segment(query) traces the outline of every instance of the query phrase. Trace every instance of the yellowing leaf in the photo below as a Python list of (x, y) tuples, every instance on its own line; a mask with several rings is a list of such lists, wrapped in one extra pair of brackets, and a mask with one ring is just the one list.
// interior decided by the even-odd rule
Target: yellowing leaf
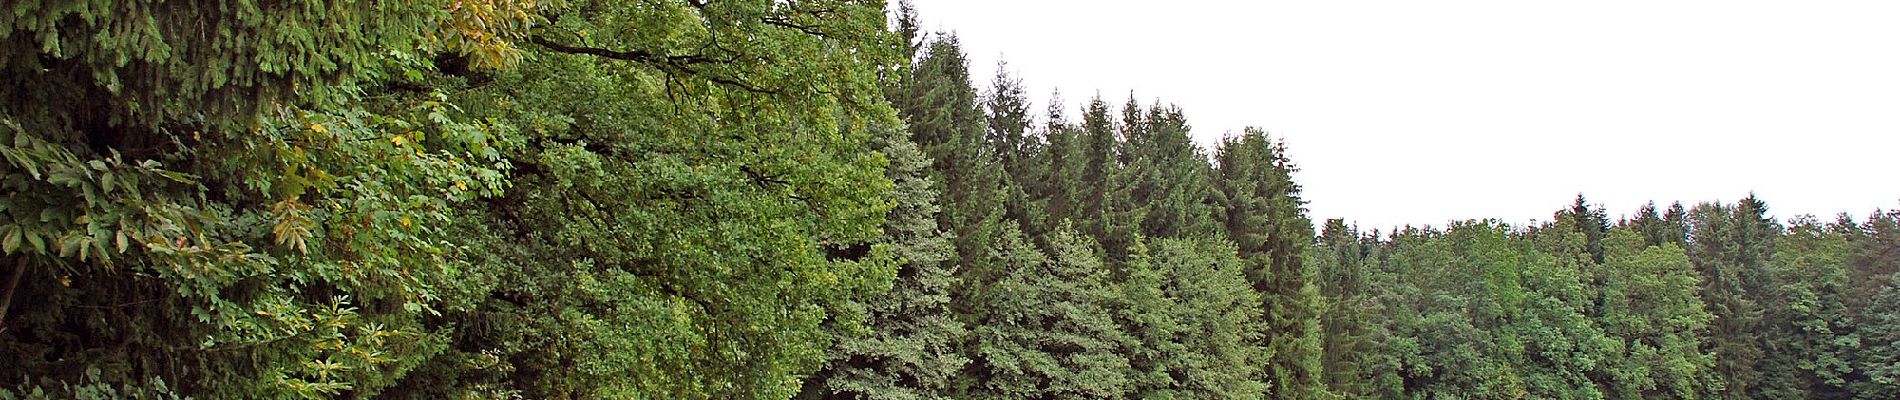
[(397, 136), (392, 136), (391, 140), (395, 145), (400, 146), (404, 145), (406, 143), (406, 139), (400, 135), (395, 135)]
[(312, 123), (309, 127), (314, 132), (327, 134), (327, 128), (321, 124), (316, 124)]
[(454, 186), (456, 189), (465, 191), (468, 190), (468, 186), (463, 182), (459, 182), (459, 181), (454, 183)]

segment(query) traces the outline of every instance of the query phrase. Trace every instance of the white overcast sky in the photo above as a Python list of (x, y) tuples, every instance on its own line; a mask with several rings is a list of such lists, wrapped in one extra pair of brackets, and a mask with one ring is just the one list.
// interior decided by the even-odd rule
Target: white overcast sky
[(1073, 117), (1076, 105), (1098, 94), (1118, 106), (1132, 93), (1145, 105), (1155, 100), (1182, 105), (1204, 147), (1245, 126), (1259, 126), (1287, 142), (1314, 219), (1343, 217), (1368, 229), (1495, 217), (1513, 223), (1547, 219), (1580, 192), (1618, 217), (1647, 202), (1735, 200), (1754, 190), (1778, 217), (1848, 212), (1858, 217), (1900, 205), (1900, 155), (1900, 1), (1223, 1), (917, 0), (925, 30), (954, 32), (961, 38), (980, 87), (986, 88), (1000, 58), (1024, 81), (1041, 111), (1051, 90), (1060, 89)]

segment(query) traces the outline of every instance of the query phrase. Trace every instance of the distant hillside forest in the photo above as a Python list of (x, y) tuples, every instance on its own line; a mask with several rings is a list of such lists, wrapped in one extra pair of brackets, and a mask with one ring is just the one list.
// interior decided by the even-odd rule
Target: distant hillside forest
[[(1522, 225), (1484, 219), (1384, 232), (1309, 218), (1284, 144), (1256, 127), (1230, 133), (1211, 149), (1196, 146), (1184, 110), (1153, 100), (1092, 98), (1076, 109), (1031, 104), (1021, 81), (1002, 67), (993, 83), (974, 82), (956, 35), (920, 31), (913, 7), (876, 0), (232, 0), (4, 0), (0, 13), (0, 399), (256, 399), (311, 398), (484, 399), (1900, 399), (1900, 212), (1784, 219), (1752, 195), (1732, 203), (1649, 205), (1619, 221), (1580, 196), (1547, 222)], [(1151, 48), (1102, 57), (1150, 57)]]

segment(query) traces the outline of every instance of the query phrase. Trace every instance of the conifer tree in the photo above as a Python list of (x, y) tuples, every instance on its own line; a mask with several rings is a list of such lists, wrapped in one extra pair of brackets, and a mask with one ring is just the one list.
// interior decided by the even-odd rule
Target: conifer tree
[(1156, 105), (1148, 109), (1140, 125), (1142, 129), (1130, 131), (1139, 133), (1128, 140), (1131, 182), (1130, 193), (1131, 204), (1142, 206), (1141, 234), (1151, 237), (1206, 237), (1218, 233), (1213, 220), (1212, 190), (1209, 185), (1212, 172), (1206, 156), (1193, 142), (1190, 127), (1180, 107)]
[(1857, 367), (1863, 378), (1852, 383), (1857, 399), (1885, 399), (1900, 396), (1900, 314), (1889, 310), (1900, 310), (1900, 272), (1889, 276), (1881, 289), (1873, 298), (1861, 326), (1861, 346)]
[(950, 293), (956, 283), (953, 245), (937, 225), (936, 189), (926, 176), (931, 162), (900, 133), (888, 133), (875, 139), (890, 162), (886, 175), (895, 183), (892, 197), (895, 203), (886, 221), (881, 245), (889, 246), (894, 256), (902, 259), (891, 291), (863, 303), (867, 316), (862, 333), (852, 329), (838, 329), (825, 368), (808, 380), (800, 398), (902, 399), (933, 399), (948, 398), (968, 361), (959, 350), (968, 330), (950, 311)]
[[(1139, 210), (1132, 207), (1127, 189), (1127, 177), (1121, 157), (1123, 145), (1119, 138), (1124, 124), (1117, 124), (1111, 119), (1109, 105), (1097, 96), (1084, 107), (1075, 149), (1081, 152), (1078, 157), (1081, 164), (1079, 180), (1080, 190), (1075, 219), (1080, 231), (1092, 237), (1108, 249), (1109, 261), (1118, 261), (1138, 233)], [(1139, 110), (1133, 110), (1134, 115), (1139, 116)]]
[(1900, 257), (1893, 256), (1900, 253), (1900, 211), (1876, 212), (1860, 224), (1846, 223), (1836, 224), (1841, 227), (1853, 227), (1848, 234), (1852, 248), (1851, 255), (1850, 284), (1847, 302), (1849, 308), (1863, 315), (1876, 309), (1870, 307), (1869, 302), (1880, 294), (1887, 283), (1887, 277), (1900, 272)]
[(1004, 276), (980, 301), (980, 307), (987, 310), (982, 321), (974, 327), (973, 372), (975, 380), (968, 393), (977, 398), (1126, 398), (1132, 388), (1129, 359), (1119, 351), (1128, 348), (1134, 339), (1115, 322), (1120, 293), (1108, 281), (1108, 272), (1093, 241), (1068, 226), (1061, 226), (1050, 235), (1053, 258), (1042, 255), (1016, 228), (1004, 226), (992, 250), (994, 257), (1002, 263)]
[(1847, 261), (1848, 240), (1839, 230), (1825, 226), (1809, 215), (1796, 219), (1777, 240), (1777, 249), (1771, 262), (1776, 304), (1765, 316), (1764, 345), (1776, 356), (1769, 359), (1786, 364), (1771, 369), (1781, 373), (1780, 395), (1825, 399), (1844, 399), (1852, 396), (1846, 387), (1848, 377), (1854, 370), (1852, 363), (1860, 341), (1854, 329), (1857, 324), (1847, 307), (1846, 299), (1849, 275)]
[(1689, 235), (1689, 228), (1688, 213), (1681, 202), (1673, 202), (1663, 215), (1663, 233), (1661, 240), (1668, 242), (1672, 242), (1686, 249), (1688, 245)]
[(1765, 217), (1765, 206), (1751, 196), (1735, 206), (1704, 203), (1688, 211), (1691, 234), (1689, 253), (1703, 279), (1702, 298), (1714, 317), (1707, 346), (1716, 357), (1715, 372), (1724, 381), (1723, 391), (1716, 397), (1727, 399), (1747, 399), (1761, 390), (1764, 376), (1758, 364), (1768, 355), (1762, 347), (1760, 333), (1766, 297), (1764, 282), (1767, 274), (1767, 258), (1772, 252), (1772, 235), (1780, 228)]
[(993, 149), (986, 139), (985, 117), (977, 102), (977, 94), (971, 83), (967, 60), (955, 35), (937, 35), (924, 48), (922, 57), (916, 61), (912, 76), (904, 82), (903, 95), (890, 100), (908, 125), (914, 140), (934, 162), (932, 179), (938, 182), (946, 200), (940, 222), (953, 231), (964, 266), (974, 263), (1000, 212), (999, 196), (1002, 174)]
[(1570, 208), (1564, 212), (1559, 214), (1559, 218), (1566, 216), (1576, 219), (1575, 229), (1585, 235), (1588, 250), (1593, 260), (1598, 263), (1603, 262), (1603, 251), (1601, 241), (1607, 233), (1610, 226), (1606, 211), (1600, 206), (1593, 206), (1587, 203), (1583, 195), (1579, 193)]
[(987, 142), (994, 147), (1005, 175), (1004, 219), (1015, 221), (1034, 237), (1046, 203), (1036, 200), (1046, 182), (1046, 165), (1040, 158), (1045, 156), (1047, 145), (1043, 136), (1035, 133), (1030, 117), (1029, 103), (1020, 79), (1009, 74), (1006, 64), (999, 62), (996, 75), (983, 102), (989, 129)]
[(1170, 288), (1166, 280), (1177, 272), (1163, 269), (1173, 264), (1157, 264), (1144, 240), (1137, 240), (1131, 247), (1123, 264), (1123, 277), (1116, 283), (1123, 306), (1118, 309), (1117, 320), (1132, 339), (1128, 348), (1121, 350), (1129, 359), (1131, 368), (1129, 376), (1132, 398), (1175, 398), (1181, 396), (1173, 370), (1179, 367), (1180, 359), (1186, 351), (1182, 342), (1184, 336), (1191, 334), (1178, 317), (1180, 304), (1175, 298), (1166, 293)]
[(1377, 323), (1380, 304), (1373, 295), (1371, 264), (1377, 261), (1367, 259), (1370, 251), (1360, 238), (1356, 229), (1345, 224), (1342, 219), (1329, 219), (1323, 227), (1309, 263), (1317, 273), (1316, 283), (1327, 306), (1321, 316), (1322, 346), (1322, 367), (1327, 388), (1334, 393), (1347, 398), (1375, 397), (1371, 364), (1376, 355), (1372, 336)]
[[(933, 161), (930, 177), (942, 195), (939, 225), (951, 233), (957, 252), (957, 264), (964, 277), (960, 291), (971, 291), (956, 296), (966, 300), (981, 297), (978, 292), (998, 278), (986, 250), (1003, 218), (1006, 179), (993, 147), (987, 139), (985, 116), (977, 101), (977, 94), (971, 83), (967, 60), (955, 35), (936, 35), (923, 49), (923, 56), (916, 61), (911, 74), (891, 101), (910, 129), (913, 139)], [(981, 310), (959, 308), (965, 314)]]
[(1034, 134), (1027, 95), (1021, 79), (1011, 75), (1006, 63), (998, 62), (996, 73), (983, 101), (988, 131), (988, 140), (1008, 176), (1017, 181), (1026, 181), (1040, 178), (1030, 175), (1031, 157), (1043, 149), (1042, 138)]
[(1247, 277), (1262, 297), (1261, 314), (1266, 322), (1267, 335), (1264, 343), (1272, 354), (1265, 370), (1274, 387), (1273, 398), (1297, 399), (1314, 398), (1324, 390), (1321, 379), (1319, 316), (1322, 304), (1313, 281), (1315, 275), (1304, 261), (1313, 237), (1312, 224), (1306, 216), (1299, 188), (1291, 179), (1292, 163), (1284, 157), (1284, 146), (1270, 141), (1264, 131), (1249, 127), (1242, 135), (1226, 138), (1216, 152), (1221, 208), (1218, 212), (1228, 235), (1238, 246), (1239, 254), (1247, 266)]
[(1201, 238), (1197, 239), (1158, 239), (1151, 248), (1143, 246), (1130, 253), (1129, 278), (1122, 282), (1132, 321), (1130, 332), (1138, 339), (1136, 350), (1131, 352), (1135, 388), (1131, 398), (1226, 399), (1261, 398), (1270, 388), (1260, 371), (1268, 353), (1257, 343), (1262, 330), (1257, 312), (1258, 297), (1244, 277), (1242, 265), (1231, 244), (1221, 240)]

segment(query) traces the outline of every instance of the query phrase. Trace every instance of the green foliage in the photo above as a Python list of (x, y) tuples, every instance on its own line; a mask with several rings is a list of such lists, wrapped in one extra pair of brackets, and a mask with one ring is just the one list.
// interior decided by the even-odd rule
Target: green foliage
[(923, 48), (924, 55), (918, 60), (892, 100), (901, 117), (908, 122), (913, 138), (935, 164), (930, 176), (944, 195), (944, 210), (938, 221), (953, 234), (960, 258), (959, 264), (974, 273), (985, 273), (984, 248), (998, 227), (1002, 212), (1004, 174), (993, 146), (986, 141), (985, 115), (977, 102), (976, 90), (972, 87), (966, 59), (956, 36), (939, 34)]
[(1810, 398), (1851, 398), (1846, 386), (1849, 375), (1855, 370), (1852, 364), (1861, 341), (1854, 329), (1857, 324), (1847, 307), (1845, 297), (1848, 285), (1847, 238), (1837, 230), (1830, 230), (1812, 217), (1793, 220), (1785, 234), (1778, 239), (1772, 265), (1777, 303), (1767, 317), (1773, 331), (1784, 332), (1764, 338), (1768, 346), (1776, 352), (1774, 359), (1791, 367), (1782, 385), (1791, 395)]
[(0, 108), (0, 184), (8, 194), (0, 205), (0, 231), (11, 266), (25, 271), (13, 299), (34, 299), (8, 314), (0, 344), (15, 367), (3, 372), (6, 381), (34, 380), (84, 396), (90, 388), (142, 386), (161, 379), (181, 392), (213, 398), (331, 397), (378, 392), (442, 347), (444, 339), (421, 324), (461, 265), (443, 242), (451, 207), (500, 189), (503, 164), (487, 147), (508, 127), (463, 118), (433, 90), (386, 92), (380, 87), (426, 75), (424, 58), (449, 46), (417, 38), (460, 36), (436, 3), (248, 3), (224, 7), (169, 2), (13, 3), (0, 30), (0, 61), (7, 99)]
[(827, 356), (829, 364), (808, 382), (803, 397), (838, 397), (872, 399), (923, 399), (946, 398), (956, 384), (955, 380), (969, 360), (962, 355), (959, 347), (968, 331), (950, 309), (951, 291), (957, 284), (954, 249), (945, 234), (938, 229), (935, 187), (924, 176), (931, 164), (910, 141), (896, 134), (884, 134), (873, 139), (891, 161), (886, 175), (896, 183), (892, 196), (896, 203), (884, 225), (885, 235), (881, 241), (905, 262), (899, 268), (893, 289), (862, 304), (868, 317), (862, 332), (842, 329)]
[(1292, 181), (1293, 164), (1284, 156), (1284, 145), (1271, 141), (1262, 130), (1249, 127), (1243, 135), (1227, 138), (1215, 152), (1217, 165), (1218, 217), (1246, 265), (1246, 276), (1261, 296), (1266, 333), (1263, 342), (1272, 355), (1266, 367), (1267, 377), (1274, 386), (1273, 398), (1315, 398), (1323, 388), (1321, 377), (1319, 316), (1324, 305), (1314, 282), (1315, 272), (1304, 262), (1313, 238), (1312, 223), (1306, 216), (1299, 186)]
[(1862, 326), (1863, 340), (1858, 366), (1865, 378), (1852, 384), (1859, 399), (1879, 399), (1900, 396), (1900, 313), (1890, 312), (1900, 308), (1900, 274), (1891, 275), (1881, 292), (1871, 302), (1867, 318)]
[[(1203, 151), (1194, 144), (1186, 117), (1180, 107), (1155, 105), (1149, 108), (1134, 127), (1128, 129), (1126, 155), (1130, 178), (1129, 204), (1140, 207), (1141, 234), (1150, 237), (1210, 237), (1218, 233), (1214, 221), (1213, 189), (1209, 183), (1213, 172)], [(1131, 113), (1137, 109), (1131, 102), (1125, 112)]]
[(1307, 262), (1317, 272), (1316, 283), (1327, 304), (1321, 316), (1322, 348), (1321, 362), (1326, 386), (1332, 393), (1348, 398), (1368, 398), (1378, 396), (1374, 375), (1381, 355), (1375, 346), (1375, 335), (1382, 326), (1377, 319), (1385, 306), (1377, 300), (1373, 279), (1378, 261), (1372, 253), (1379, 246), (1361, 238), (1357, 229), (1350, 227), (1341, 219), (1331, 219), (1325, 223)]
[(0, 399), (11, 400), (75, 399), (85, 400), (152, 399), (190, 399), (179, 395), (159, 378), (153, 377), (144, 382), (117, 384), (102, 381), (100, 369), (92, 368), (87, 370), (78, 384), (42, 379), (42, 382), (11, 389), (0, 388)]
[(1702, 276), (1702, 297), (1707, 308), (1714, 316), (1707, 346), (1716, 357), (1715, 371), (1725, 384), (1718, 398), (1733, 399), (1748, 398), (1763, 382), (1763, 371), (1756, 367), (1766, 354), (1759, 335), (1767, 292), (1767, 258), (1772, 252), (1772, 238), (1780, 227), (1762, 216), (1765, 210), (1751, 198), (1738, 205), (1700, 204), (1688, 211), (1691, 233), (1689, 254)]
[(1110, 282), (1094, 241), (1064, 225), (1051, 234), (1052, 257), (1041, 254), (1017, 229), (1005, 226), (992, 249), (994, 257), (1003, 262), (1005, 275), (979, 303), (987, 311), (974, 330), (973, 369), (978, 378), (970, 392), (976, 398), (1126, 398), (1135, 384), (1128, 375), (1130, 360), (1121, 351), (1133, 344), (1134, 339), (1117, 324), (1115, 312), (1121, 295)]
[(1649, 233), (1619, 228), (1611, 231), (1604, 242), (1606, 258), (1603, 304), (1600, 320), (1606, 333), (1619, 340), (1621, 352), (1606, 359), (1607, 393), (1613, 398), (1698, 398), (1719, 390), (1719, 383), (1711, 373), (1714, 356), (1701, 348), (1711, 318), (1696, 294), (1700, 280), (1686, 254), (1673, 243), (1646, 245)]
[(831, 344), (830, 323), (848, 329), (865, 318), (859, 302), (889, 287), (897, 256), (890, 244), (874, 245), (892, 207), (884, 157), (869, 144), (875, 127), (898, 126), (875, 77), (897, 55), (879, 6), (854, 2), (746, 2), (638, 4), (572, 3), (549, 11), (552, 23), (532, 33), (534, 47), (520, 67), (491, 74), (492, 82), (465, 90), (456, 100), (484, 119), (515, 121), (523, 129), (501, 155), (515, 167), (511, 190), (468, 212), (486, 229), (470, 232), (468, 256), (478, 263), (456, 310), (438, 323), (459, 327), (451, 352), (431, 361), (429, 377), (412, 381), (401, 391), (413, 397), (457, 397), (498, 387), (533, 398), (787, 398), (802, 386), (798, 378), (820, 367)]
[(630, 398), (634, 399), (1249, 398), (1573, 399), (1752, 398), (1894, 399), (1900, 386), (1900, 213), (1780, 224), (1754, 195), (1733, 204), (1646, 206), (1618, 224), (1580, 195), (1551, 222), (1524, 227), (1483, 219), (1380, 235), (1331, 219), (1316, 238), (1285, 145), (1250, 127), (1209, 151), (1196, 146), (1183, 109), (1130, 99), (1117, 110), (1096, 96), (1072, 123), (1057, 95), (1037, 125), (1022, 83), (999, 64), (996, 80), (979, 92), (955, 35), (923, 35), (914, 7), (901, 1), (893, 19), (883, 1), (243, 1), (219, 3), (81, 0), (0, 5), (0, 214), (0, 394), (0, 398)]
[(1151, 254), (1144, 247), (1131, 252), (1128, 278), (1122, 282), (1131, 332), (1140, 342), (1129, 354), (1135, 371), (1133, 398), (1212, 399), (1260, 398), (1269, 390), (1259, 367), (1270, 354), (1258, 344), (1262, 329), (1257, 307), (1258, 295), (1251, 290), (1232, 245), (1223, 241), (1206, 239), (1163, 239), (1156, 241)]

